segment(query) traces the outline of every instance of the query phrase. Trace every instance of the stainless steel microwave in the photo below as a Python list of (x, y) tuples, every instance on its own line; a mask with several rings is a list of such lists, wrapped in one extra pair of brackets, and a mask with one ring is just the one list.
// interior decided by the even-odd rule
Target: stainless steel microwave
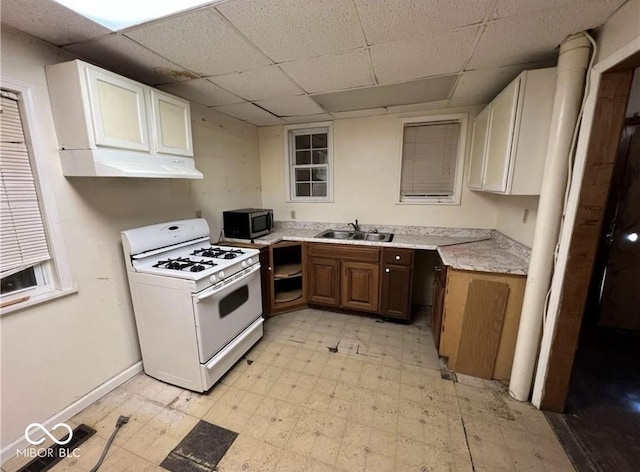
[(223, 211), (223, 224), (225, 237), (245, 239), (253, 239), (270, 233), (273, 227), (273, 210), (267, 209), (246, 208), (242, 209), (227, 211)]

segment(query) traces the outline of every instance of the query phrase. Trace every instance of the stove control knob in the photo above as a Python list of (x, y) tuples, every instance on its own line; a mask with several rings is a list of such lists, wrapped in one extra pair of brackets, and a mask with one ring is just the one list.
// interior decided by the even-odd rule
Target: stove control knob
[(224, 277), (224, 273), (225, 272), (221, 271), (217, 274), (219, 279), (223, 279)]
[(247, 263), (246, 261), (242, 261), (241, 263), (241, 267), (243, 268), (247, 267)]
[(211, 283), (215, 283), (216, 281), (217, 280), (215, 275), (211, 275), (209, 280), (210, 280)]
[(254, 262), (252, 258), (248, 258), (247, 261), (248, 264), (253, 264), (253, 262)]

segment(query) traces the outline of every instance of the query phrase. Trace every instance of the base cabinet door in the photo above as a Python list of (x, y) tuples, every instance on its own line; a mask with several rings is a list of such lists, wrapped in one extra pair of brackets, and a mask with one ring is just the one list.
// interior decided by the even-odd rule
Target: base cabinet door
[(336, 260), (314, 257), (308, 258), (308, 290), (307, 299), (309, 303), (315, 303), (328, 306), (340, 306), (340, 301), (339, 293), (340, 287), (340, 262)]
[(361, 262), (343, 261), (342, 268), (341, 307), (350, 309), (364, 311), (377, 312), (379, 308), (379, 264)]
[(405, 266), (385, 265), (382, 274), (382, 298), (381, 315), (406, 320), (410, 320), (411, 299), (410, 301), (412, 271), (411, 267)]
[[(444, 300), (445, 296), (445, 289), (441, 278), (437, 272), (433, 284), (434, 291), (433, 294), (433, 302), (432, 325), (435, 347), (439, 349), (441, 336), (443, 325)], [(439, 270), (443, 270), (442, 266)]]

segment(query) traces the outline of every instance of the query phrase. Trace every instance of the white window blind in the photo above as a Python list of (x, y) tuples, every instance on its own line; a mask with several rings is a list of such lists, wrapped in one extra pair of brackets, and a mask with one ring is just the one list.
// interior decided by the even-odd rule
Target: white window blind
[(454, 195), (455, 177), (457, 164), (461, 125), (461, 122), (435, 122), (425, 123), (405, 124), (402, 150), (401, 199), (433, 197), (446, 197)]
[(5, 277), (50, 259), (50, 257), (29, 157), (26, 145), (18, 103), (19, 95), (2, 90), (0, 109), (0, 277)]

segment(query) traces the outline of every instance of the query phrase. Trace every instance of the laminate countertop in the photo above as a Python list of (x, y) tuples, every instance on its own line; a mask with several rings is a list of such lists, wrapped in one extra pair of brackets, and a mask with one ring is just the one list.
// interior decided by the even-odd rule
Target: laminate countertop
[(327, 238), (318, 238), (314, 236), (327, 229), (350, 230), (351, 228), (342, 224), (299, 222), (277, 222), (274, 231), (267, 235), (253, 240), (225, 238), (224, 243), (245, 243), (250, 242), (257, 245), (269, 245), (284, 241), (313, 242), (320, 243), (405, 248), (420, 250), (437, 250), (444, 264), (456, 269), (486, 272), (526, 275), (529, 262), (530, 249), (493, 230), (479, 229), (403, 226), (361, 226), (361, 230), (368, 231), (376, 229), (380, 232), (394, 233), (393, 241), (387, 242), (352, 240), (342, 240)]

